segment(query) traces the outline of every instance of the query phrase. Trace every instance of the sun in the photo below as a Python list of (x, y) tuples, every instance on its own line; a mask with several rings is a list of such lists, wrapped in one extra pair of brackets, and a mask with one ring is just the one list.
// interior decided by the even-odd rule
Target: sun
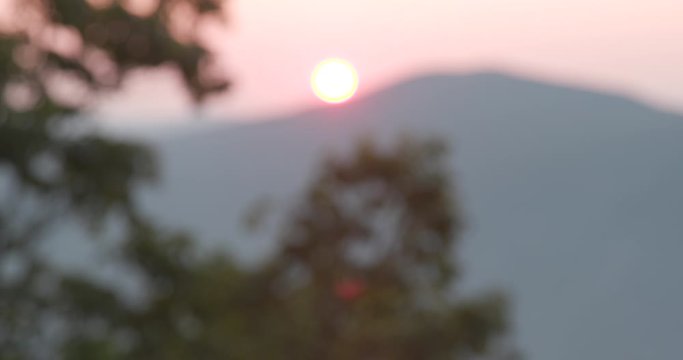
[(341, 103), (351, 98), (355, 93), (358, 87), (358, 75), (353, 65), (349, 62), (343, 59), (335, 58), (331, 58), (322, 61), (316, 67), (311, 76), (311, 86), (316, 96), (327, 103)]

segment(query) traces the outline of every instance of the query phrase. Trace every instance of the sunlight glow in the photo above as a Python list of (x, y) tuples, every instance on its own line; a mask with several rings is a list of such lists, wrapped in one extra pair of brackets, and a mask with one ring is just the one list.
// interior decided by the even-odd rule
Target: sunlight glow
[(355, 93), (358, 87), (358, 75), (353, 65), (344, 59), (332, 58), (323, 61), (318, 64), (313, 72), (311, 79), (311, 87), (318, 98), (328, 103), (341, 103), (351, 98)]

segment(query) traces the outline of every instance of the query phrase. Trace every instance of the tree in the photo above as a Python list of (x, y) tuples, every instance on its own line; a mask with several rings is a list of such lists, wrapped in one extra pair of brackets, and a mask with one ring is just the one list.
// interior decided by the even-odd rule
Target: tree
[(444, 161), (444, 145), (437, 141), (418, 142), (405, 137), (387, 151), (369, 141), (362, 142), (350, 159), (332, 158), (326, 162), (292, 217), (283, 238), (281, 251), (271, 266), (273, 284), (269, 288), (278, 290), (271, 295), (287, 315), (289, 353), (300, 359), (467, 359), (485, 355), (500, 356), (513, 354), (503, 338), (507, 326), (504, 297), (495, 293), (471, 299), (460, 299), (456, 286), (459, 272), (454, 250), (462, 226)]
[[(279, 240), (280, 250), (263, 266), (248, 271), (235, 265), (228, 255), (201, 255), (194, 248), (191, 236), (157, 229), (138, 209), (133, 191), (156, 178), (154, 154), (142, 145), (108, 138), (83, 130), (83, 120), (77, 116), (89, 97), (118, 87), (122, 78), (132, 70), (166, 64), (177, 68), (197, 102), (212, 92), (226, 89), (227, 83), (213, 70), (212, 59), (193, 26), (183, 26), (181, 21), (199, 22), (221, 16), (218, 0), (160, 0), (145, 12), (128, 0), (15, 0), (8, 7), (10, 22), (0, 23), (0, 187), (0, 278), (0, 359), (219, 359), (438, 359), (445, 358), (468, 359), (481, 355), (501, 357), (509, 350), (505, 338), (505, 302), (500, 294), (462, 300), (454, 286), (458, 273), (453, 251), (461, 227), (442, 160), (443, 148), (439, 143), (405, 141), (386, 151), (366, 141), (350, 159), (331, 157), (294, 210)], [(52, 225), (68, 216), (80, 219), (92, 229), (110, 217), (118, 217), (127, 228), (118, 259), (144, 286), (138, 299), (129, 299), (108, 284), (98, 283), (81, 274), (66, 274), (50, 266), (35, 250)]]
[(3, 19), (0, 25), (0, 194), (4, 198), (0, 204), (0, 358), (21, 358), (40, 332), (51, 303), (45, 298), (46, 284), (54, 283), (56, 275), (36, 254), (35, 248), (52, 224), (70, 214), (94, 226), (108, 216), (119, 216), (131, 227), (142, 222), (132, 194), (135, 187), (155, 179), (156, 171), (154, 157), (150, 150), (138, 144), (111, 139), (83, 130), (83, 120), (76, 116), (89, 99), (104, 91), (116, 89), (126, 74), (135, 69), (165, 65), (173, 66), (181, 73), (187, 88), (197, 101), (212, 92), (224, 90), (228, 83), (214, 70), (212, 56), (196, 32), (196, 26), (182, 27), (179, 21), (201, 22), (211, 18), (218, 19), (223, 17), (220, 0), (163, 0), (143, 13), (135, 1), (37, 0), (17, 0), (3, 3)]
[[(443, 159), (444, 146), (436, 141), (419, 142), (405, 139), (387, 150), (364, 141), (350, 158), (329, 158), (287, 220), (275, 255), (261, 266), (248, 271), (235, 266), (227, 256), (199, 256), (193, 251), (190, 238), (164, 235), (150, 228), (137, 233), (125, 252), (125, 262), (145, 279), (148, 291), (145, 302), (134, 306), (118, 300), (111, 291), (79, 279), (66, 281), (65, 302), (76, 326), (65, 343), (66, 359), (92, 359), (105, 352), (112, 358), (179, 359), (439, 359), (512, 358), (515, 354), (507, 337), (506, 302), (502, 295), (495, 293), (469, 298), (459, 296), (457, 287), (458, 271), (455, 248), (461, 226)], [(126, 347), (115, 341), (124, 334), (128, 337)], [(99, 332), (81, 331), (99, 323)]]
[(223, 255), (198, 256), (188, 235), (164, 232), (149, 226), (139, 226), (129, 235), (121, 259), (125, 265), (136, 273), (144, 284), (144, 295), (142, 300), (135, 303), (126, 300), (108, 286), (79, 276), (66, 277), (61, 283), (60, 296), (55, 302), (60, 304), (68, 325), (63, 328), (61, 343), (62, 358), (70, 360), (103, 359), (211, 359), (254, 358), (245, 355), (237, 345), (242, 335), (239, 331), (257, 312), (247, 312), (252, 305), (252, 293), (259, 287), (247, 273), (236, 267), (228, 257)]

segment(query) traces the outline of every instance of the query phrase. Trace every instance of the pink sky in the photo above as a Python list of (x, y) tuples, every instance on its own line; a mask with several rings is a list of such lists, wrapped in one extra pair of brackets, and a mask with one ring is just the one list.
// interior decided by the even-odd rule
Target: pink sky
[[(403, 78), (436, 71), (461, 71), (481, 69), (502, 69), (537, 78), (622, 92), (660, 106), (683, 110), (683, 0), (347, 0), (343, 1), (321, 0), (234, 0), (229, 4), (232, 18), (229, 30), (211, 33), (211, 40), (220, 53), (236, 84), (230, 95), (217, 97), (208, 105), (210, 113), (238, 117), (251, 117), (282, 113), (320, 104), (309, 89), (309, 75), (317, 62), (329, 56), (343, 57), (354, 63), (360, 74), (360, 95)], [(102, 108), (108, 115), (127, 116), (136, 114), (177, 115), (187, 111), (187, 103), (174, 86), (155, 87), (156, 94), (175, 100), (162, 107), (152, 102), (130, 106), (119, 106), (150, 92), (150, 81), (131, 81), (128, 90), (108, 101)], [(165, 75), (157, 74), (157, 78), (171, 85)]]

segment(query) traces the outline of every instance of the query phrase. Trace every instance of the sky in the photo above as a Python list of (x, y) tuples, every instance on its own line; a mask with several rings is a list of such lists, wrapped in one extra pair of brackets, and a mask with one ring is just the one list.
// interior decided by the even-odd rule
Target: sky
[[(283, 114), (322, 104), (312, 93), (309, 83), (310, 75), (317, 63), (328, 57), (342, 57), (353, 63), (358, 70), (360, 78), (359, 96), (404, 79), (422, 74), (490, 70), (505, 71), (532, 78), (621, 93), (667, 109), (683, 110), (683, 0), (374, 0), (287, 0), (232, 0), (228, 5), (230, 20), (228, 28), (206, 31), (207, 40), (219, 55), (221, 62), (235, 84), (231, 92), (211, 99), (203, 108), (203, 113), (227, 119), (240, 120)], [(180, 119), (191, 114), (189, 98), (181, 92), (178, 81), (167, 70), (133, 75), (122, 92), (108, 97), (95, 107), (96, 112), (110, 118)], [(148, 101), (150, 92), (163, 101)]]

